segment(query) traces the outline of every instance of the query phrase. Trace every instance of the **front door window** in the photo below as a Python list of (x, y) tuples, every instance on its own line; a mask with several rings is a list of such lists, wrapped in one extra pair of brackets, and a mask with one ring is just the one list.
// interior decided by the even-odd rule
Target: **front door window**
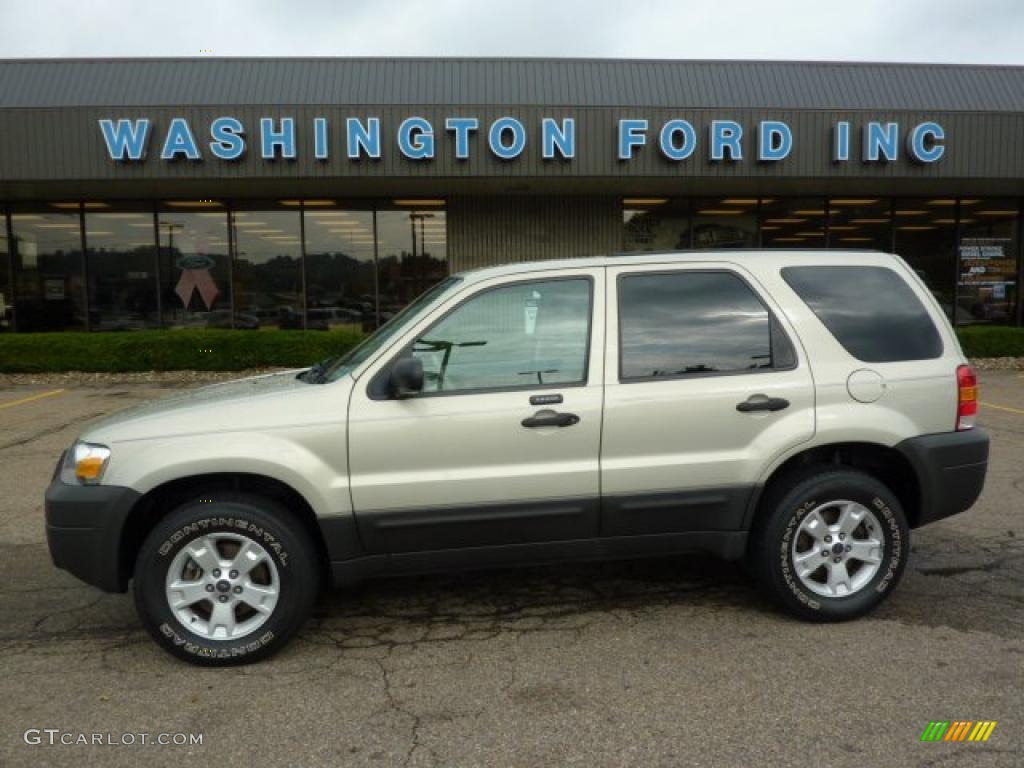
[(411, 353), (423, 361), (425, 393), (472, 391), (580, 384), (585, 382), (591, 308), (591, 281), (582, 278), (517, 283), (482, 292), (457, 308), (417, 339)]

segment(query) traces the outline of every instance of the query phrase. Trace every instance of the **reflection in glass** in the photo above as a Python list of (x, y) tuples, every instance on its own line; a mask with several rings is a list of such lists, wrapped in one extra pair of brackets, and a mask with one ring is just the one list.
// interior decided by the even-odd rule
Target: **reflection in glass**
[(818, 266), (784, 267), (781, 272), (784, 279), (852, 356), (864, 362), (887, 362), (930, 359), (942, 356), (943, 344), (933, 321), (906, 281), (895, 270), (884, 267), (828, 265)]
[[(158, 228), (160, 255), (161, 294), (165, 325), (232, 328), (229, 249), (226, 212), (161, 211), (158, 215)], [(246, 327), (244, 318), (239, 327)]]
[(447, 243), (446, 212), (442, 210), (401, 209), (397, 210), (378, 210), (376, 216), (378, 250), (379, 322), (386, 321), (414, 298), (447, 276)]
[(418, 321), (424, 312), (436, 301), (461, 282), (462, 278), (455, 276), (444, 279), (406, 306), (391, 319), (366, 336), (355, 346), (341, 356), (326, 361), (321, 375), (325, 380), (332, 381), (351, 372), (373, 355), (393, 338)]
[(6, 221), (6, 216), (0, 228), (0, 333), (13, 331), (13, 296), (10, 283), (10, 265)]
[(624, 201), (623, 220), (623, 250), (627, 252), (650, 252), (691, 249), (690, 214), (688, 201), (681, 199), (665, 199), (653, 198), (651, 203), (641, 204), (628, 200)]
[(11, 252), (15, 273), (15, 309), (19, 331), (33, 331), (86, 330), (86, 319), (82, 261), (80, 217), (77, 211), (67, 213), (19, 211), (11, 214), (13, 237)]
[(275, 326), (282, 329), (303, 329), (302, 256), (300, 212), (294, 209), (288, 210), (233, 211), (230, 215), (234, 244), (235, 261), (233, 266), (235, 327), (245, 329)]
[[(891, 252), (894, 214), (890, 200), (886, 198), (848, 198), (834, 198), (829, 201), (829, 246), (835, 248), (871, 249)], [(895, 212), (897, 224), (909, 216), (914, 216), (913, 209), (898, 208)]]
[(757, 216), (758, 202), (756, 198), (735, 198), (715, 199), (706, 198), (693, 200), (692, 237), (693, 247), (698, 249), (739, 248), (748, 248), (757, 246)]
[(960, 261), (957, 297), (957, 320), (961, 323), (1010, 323), (1014, 321), (1018, 296), (1017, 282), (1019, 245), (1018, 240), (1018, 208), (1015, 200), (983, 199), (969, 205), (961, 205), (959, 255)]
[(826, 243), (826, 218), (825, 201), (821, 198), (765, 198), (761, 201), (759, 217), (762, 248), (823, 248)]
[(156, 250), (153, 213), (145, 210), (110, 212), (85, 212), (89, 298), (90, 330), (126, 330), (155, 327), (159, 325), (157, 300)]
[(671, 274), (657, 273), (628, 276), (620, 280), (619, 311), (621, 360), (620, 369), (622, 380), (676, 376), (695, 373), (744, 371), (772, 367), (771, 323), (767, 309), (743, 282), (733, 274), (692, 272)]
[(590, 315), (590, 281), (581, 279), (521, 283), (487, 291), (461, 305), (414, 343), (413, 355), (423, 361), (426, 392), (487, 389), (575, 383), (585, 381)]
[[(953, 299), (957, 265), (956, 250), (956, 222), (957, 200), (950, 198), (934, 198), (930, 199), (898, 199), (893, 202), (895, 251), (906, 260), (912, 269), (920, 276), (948, 316), (953, 317)], [(956, 322), (962, 322), (964, 313), (957, 311)]]
[(376, 293), (376, 279), (374, 263), (373, 212), (369, 210), (305, 210), (304, 215), (308, 327), (314, 329), (343, 327), (370, 328), (375, 327)]

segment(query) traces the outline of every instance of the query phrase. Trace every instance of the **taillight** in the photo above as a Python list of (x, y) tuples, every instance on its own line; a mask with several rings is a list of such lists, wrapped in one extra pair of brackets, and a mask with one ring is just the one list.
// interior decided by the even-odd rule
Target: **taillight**
[(956, 429), (959, 431), (972, 429), (975, 425), (978, 408), (978, 390), (977, 375), (973, 368), (968, 365), (960, 365), (957, 370), (958, 396), (958, 408)]

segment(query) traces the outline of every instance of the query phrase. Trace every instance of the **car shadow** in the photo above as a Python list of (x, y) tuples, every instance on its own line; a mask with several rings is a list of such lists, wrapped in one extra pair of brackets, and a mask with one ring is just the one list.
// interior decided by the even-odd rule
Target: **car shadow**
[(605, 617), (625, 621), (648, 610), (670, 606), (702, 611), (733, 609), (765, 611), (774, 610), (758, 596), (737, 565), (709, 557), (691, 556), (438, 574), (368, 581), (356, 586), (325, 591), (318, 600), (310, 626), (302, 635), (346, 647), (368, 647), (395, 642), (394, 638), (427, 639), (485, 638), (506, 631), (556, 630), (575, 629)]

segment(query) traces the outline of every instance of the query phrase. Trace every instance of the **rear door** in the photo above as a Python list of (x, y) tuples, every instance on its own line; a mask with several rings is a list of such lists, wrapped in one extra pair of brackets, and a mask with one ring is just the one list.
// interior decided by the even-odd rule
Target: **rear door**
[(814, 388), (810, 370), (793, 332), (771, 300), (744, 269), (731, 263), (611, 267), (607, 272), (609, 349), (605, 369), (606, 387), (601, 462), (603, 536), (692, 531), (735, 530), (741, 528), (744, 512), (759, 473), (776, 456), (813, 436), (815, 428)]

